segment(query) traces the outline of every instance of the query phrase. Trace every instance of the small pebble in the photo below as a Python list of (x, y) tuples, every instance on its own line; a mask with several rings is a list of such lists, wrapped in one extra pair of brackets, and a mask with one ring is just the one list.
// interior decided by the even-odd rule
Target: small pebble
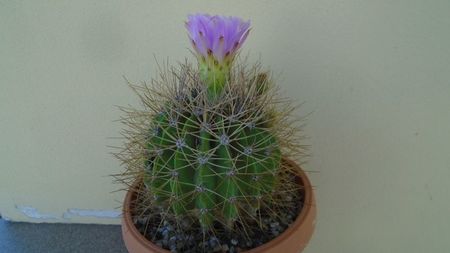
[(229, 250), (229, 246), (227, 244), (223, 244), (222, 246), (222, 250), (226, 252), (227, 251)]
[(213, 252), (221, 252), (222, 251), (222, 247), (220, 245), (216, 245), (213, 249)]
[(210, 238), (209, 241), (209, 245), (212, 249), (213, 248), (217, 245), (219, 244), (219, 240), (215, 237), (214, 236)]

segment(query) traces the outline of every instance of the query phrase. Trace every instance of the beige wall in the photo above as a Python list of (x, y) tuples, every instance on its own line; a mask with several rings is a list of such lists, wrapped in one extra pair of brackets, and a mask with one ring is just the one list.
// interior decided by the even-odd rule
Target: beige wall
[(307, 252), (374, 252), (450, 252), (450, 1), (309, 1), (18, 1), (0, 1), (0, 213), (6, 218), (18, 221), (47, 222), (118, 223), (114, 210), (121, 205), (122, 194), (110, 194), (119, 185), (113, 185), (108, 175), (120, 171), (119, 163), (111, 157), (109, 145), (117, 145), (119, 141), (109, 138), (117, 136), (121, 126), (113, 121), (121, 115), (114, 105), (136, 104), (137, 100), (124, 84), (122, 74), (135, 82), (148, 80), (155, 75), (156, 66), (153, 54), (160, 60), (167, 56), (174, 63), (189, 55), (189, 46), (183, 24), (186, 14), (197, 11), (241, 16), (252, 20), (254, 29), (243, 49), (255, 58), (260, 56), (264, 63), (280, 75), (279, 81), (289, 96), (306, 104), (300, 114), (313, 113), (306, 128), (313, 155), (306, 169), (320, 172), (311, 175), (317, 191), (319, 213), (316, 233)]

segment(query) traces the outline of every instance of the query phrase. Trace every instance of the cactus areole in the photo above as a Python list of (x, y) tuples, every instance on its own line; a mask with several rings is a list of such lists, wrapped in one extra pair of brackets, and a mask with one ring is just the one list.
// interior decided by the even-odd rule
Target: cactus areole
[(296, 108), (288, 101), (279, 97), (277, 88), (268, 72), (263, 70), (258, 63), (249, 66), (245, 61), (237, 61), (237, 55), (250, 32), (250, 22), (234, 17), (199, 14), (189, 16), (185, 24), (198, 64), (183, 63), (177, 67), (161, 66), (159, 79), (154, 79), (151, 84), (129, 85), (140, 97), (144, 110), (122, 108), (127, 115), (121, 119), (127, 128), (122, 134), (128, 139), (125, 148), (116, 155), (128, 168), (121, 176), (121, 181), (134, 186), (136, 181), (142, 181), (134, 208), (136, 215), (148, 215), (148, 221), (158, 215), (157, 224), (175, 224), (181, 228), (185, 221), (190, 222), (192, 231), (201, 231), (210, 235), (218, 233), (246, 233), (254, 228), (261, 232), (268, 225), (263, 223), (262, 215), (278, 219), (278, 215), (288, 209), (299, 210), (303, 189), (296, 178), (299, 166), (288, 166), (283, 160), (292, 159), (299, 161), (305, 153), (304, 147), (298, 143), (303, 139), (289, 114)]

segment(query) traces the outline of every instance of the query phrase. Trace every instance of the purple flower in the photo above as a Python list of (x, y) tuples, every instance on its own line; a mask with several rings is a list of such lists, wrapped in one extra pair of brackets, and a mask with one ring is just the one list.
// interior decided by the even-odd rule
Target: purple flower
[(222, 65), (224, 62), (227, 66), (231, 63), (235, 55), (246, 39), (250, 30), (250, 21), (245, 22), (241, 19), (237, 17), (228, 16), (218, 16), (220, 15), (211, 16), (207, 14), (197, 14), (195, 15), (189, 15), (186, 24), (190, 39), (196, 52), (204, 63), (213, 63)]

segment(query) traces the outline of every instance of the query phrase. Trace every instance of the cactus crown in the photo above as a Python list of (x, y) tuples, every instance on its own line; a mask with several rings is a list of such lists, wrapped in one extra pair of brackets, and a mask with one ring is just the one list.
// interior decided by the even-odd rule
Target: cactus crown
[(143, 180), (145, 186), (140, 189), (140, 199), (135, 209), (145, 212), (150, 208), (157, 208), (164, 218), (178, 221), (180, 217), (187, 218), (200, 225), (204, 231), (212, 231), (218, 226), (227, 229), (244, 229), (249, 220), (259, 222), (258, 212), (263, 208), (269, 209), (276, 216), (278, 208), (284, 208), (280, 197), (285, 192), (299, 188), (289, 177), (294, 171), (283, 163), (281, 157), (292, 157), (303, 153), (304, 147), (297, 145), (299, 136), (295, 135), (296, 129), (289, 115), (293, 108), (289, 102), (279, 97), (269, 73), (262, 71), (259, 63), (249, 67), (244, 63), (231, 65), (238, 49), (248, 34), (250, 24), (235, 18), (228, 17), (190, 16), (186, 25), (199, 60), (199, 68), (195, 68), (186, 62), (178, 67), (161, 67), (159, 79), (153, 80), (151, 85), (130, 85), (142, 101), (144, 109), (121, 108), (128, 115), (121, 120), (128, 126), (123, 135), (128, 139), (125, 148), (116, 155), (127, 165), (127, 171), (120, 175), (120, 180), (130, 184), (137, 179)]

